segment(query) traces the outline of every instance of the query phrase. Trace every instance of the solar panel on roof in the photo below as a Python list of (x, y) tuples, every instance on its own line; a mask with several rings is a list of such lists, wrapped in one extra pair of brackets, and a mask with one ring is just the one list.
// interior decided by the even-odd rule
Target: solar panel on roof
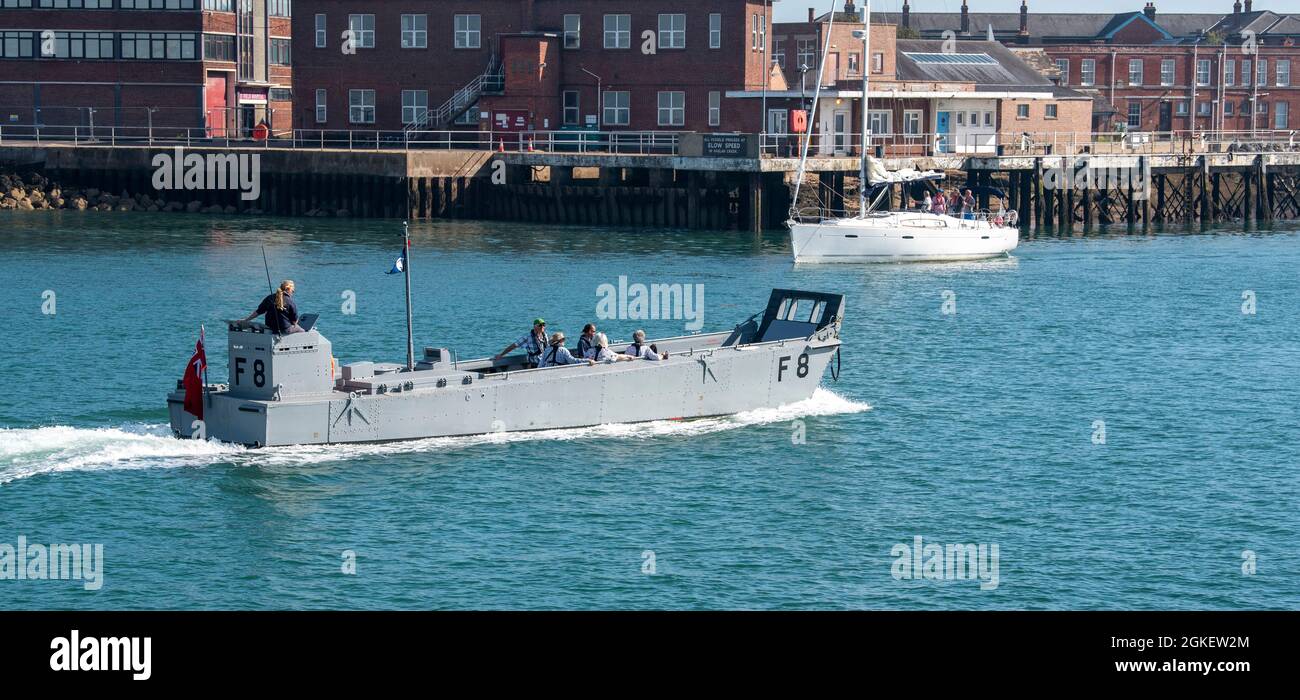
[(997, 61), (986, 53), (922, 53), (904, 52), (904, 55), (918, 63), (927, 64), (970, 65), (998, 65)]

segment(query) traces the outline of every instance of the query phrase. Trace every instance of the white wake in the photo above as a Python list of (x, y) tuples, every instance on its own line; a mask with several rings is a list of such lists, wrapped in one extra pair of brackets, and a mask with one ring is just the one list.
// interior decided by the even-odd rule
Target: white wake
[(58, 426), (24, 429), (0, 429), (0, 484), (35, 475), (79, 470), (203, 466), (219, 462), (255, 466), (306, 465), (349, 460), (375, 455), (397, 455), (436, 451), (442, 453), (474, 446), (544, 440), (561, 441), (600, 439), (648, 439), (666, 436), (696, 436), (755, 425), (784, 422), (799, 418), (863, 412), (872, 408), (867, 404), (850, 400), (819, 386), (811, 398), (781, 407), (760, 409), (718, 418), (623, 424), (610, 424), (581, 428), (420, 439), (400, 442), (348, 445), (316, 445), (249, 449), (225, 443), (175, 439), (166, 425), (126, 426), (119, 428), (81, 428)]

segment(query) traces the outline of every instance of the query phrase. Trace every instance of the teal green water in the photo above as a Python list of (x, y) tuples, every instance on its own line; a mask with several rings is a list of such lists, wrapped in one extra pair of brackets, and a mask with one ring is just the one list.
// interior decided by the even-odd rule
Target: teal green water
[[(843, 376), (803, 404), (724, 419), (379, 445), (252, 450), (168, 438), (164, 398), (187, 361), (200, 322), (208, 325), (210, 347), (222, 348), (221, 319), (247, 314), (266, 291), (260, 244), (265, 242), (274, 277), (296, 279), (302, 310), (317, 312), (340, 360), (401, 360), (405, 341), (400, 276), (385, 276), (401, 246), (393, 223), (7, 212), (0, 215), (0, 289), (4, 295), (0, 374), (0, 551), (19, 542), (103, 544), (103, 586), (90, 592), (77, 580), (0, 580), (4, 608), (866, 608), (877, 609), (1014, 608), (1121, 609), (1300, 607), (1300, 389), (1300, 235), (1292, 231), (1144, 235), (1117, 233), (1025, 240), (1011, 259), (952, 265), (791, 266), (786, 235), (538, 227), (483, 223), (436, 223), (412, 227), (417, 344), (453, 346), (464, 357), (492, 354), (518, 336), (538, 314), (572, 337), (595, 313), (596, 287), (626, 274), (631, 282), (704, 284), (706, 330), (725, 329), (761, 309), (772, 286), (846, 293)], [(965, 579), (899, 579), (896, 549), (924, 543), (998, 545), (996, 588)], [(612, 336), (680, 334), (684, 321), (602, 321)], [(212, 352), (213, 380), (224, 376), (224, 353)], [(357, 314), (342, 314), (343, 294), (355, 292)], [(44, 291), (55, 292), (56, 314), (42, 314)], [(355, 574), (344, 574), (345, 552), (354, 553)]]

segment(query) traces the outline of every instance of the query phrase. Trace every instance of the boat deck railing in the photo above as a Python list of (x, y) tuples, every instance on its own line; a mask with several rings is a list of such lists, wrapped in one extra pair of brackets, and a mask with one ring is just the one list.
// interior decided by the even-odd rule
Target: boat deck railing
[[(958, 228), (981, 228), (983, 223), (995, 228), (1016, 226), (1019, 218), (1017, 210), (980, 208), (973, 211), (949, 211), (944, 214), (958, 220)], [(831, 220), (858, 217), (858, 210), (834, 210), (813, 207), (791, 211), (790, 222), (801, 224), (818, 224)], [(921, 213), (930, 211), (918, 207), (898, 210), (872, 212), (867, 216), (882, 217), (892, 215), (904, 215), (910, 213)], [(904, 226), (909, 225), (905, 219), (899, 222)]]

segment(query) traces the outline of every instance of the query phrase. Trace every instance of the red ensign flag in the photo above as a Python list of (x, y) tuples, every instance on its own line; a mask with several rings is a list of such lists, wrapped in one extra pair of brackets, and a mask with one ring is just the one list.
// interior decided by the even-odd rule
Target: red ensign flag
[(183, 404), (184, 410), (201, 420), (203, 419), (203, 393), (204, 383), (203, 379), (206, 369), (206, 358), (204, 346), (203, 330), (196, 344), (196, 349), (185, 370), (182, 383), (185, 393)]

